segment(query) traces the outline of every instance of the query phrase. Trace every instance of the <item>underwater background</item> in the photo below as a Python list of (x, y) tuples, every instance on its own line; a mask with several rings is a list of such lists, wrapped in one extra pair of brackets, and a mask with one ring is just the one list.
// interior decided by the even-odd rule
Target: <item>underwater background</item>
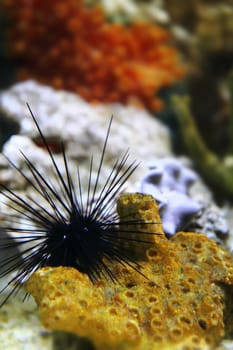
[[(77, 177), (77, 164), (84, 179), (88, 179), (90, 158), (93, 154), (93, 174), (98, 173), (99, 160), (111, 114), (113, 121), (98, 186), (103, 187), (114, 162), (129, 148), (130, 158), (141, 163), (123, 187), (123, 192), (141, 193), (153, 196), (159, 207), (133, 197), (132, 202), (139, 200), (138, 208), (148, 206), (149, 214), (161, 218), (163, 242), (155, 238), (156, 249), (144, 256), (141, 263), (154, 283), (153, 287), (133, 273), (114, 266), (113, 271), (119, 275), (120, 283), (114, 286), (101, 280), (97, 291), (80, 272), (64, 271), (57, 273), (50, 270), (33, 275), (26, 287), (36, 300), (39, 310), (32, 299), (27, 303), (21, 303), (20, 295), (12, 298), (0, 309), (2, 349), (127, 349), (213, 349), (224, 350), (233, 348), (233, 265), (232, 261), (233, 239), (233, 1), (199, 0), (195, 1), (153, 0), (98, 0), (0, 0), (0, 182), (1, 186), (0, 225), (4, 238), (3, 227), (7, 227), (2, 188), (10, 188), (17, 193), (30, 196), (33, 191), (31, 184), (19, 175), (8, 159), (28, 176), (28, 169), (20, 151), (26, 154), (46, 178), (51, 179), (54, 175), (53, 165), (29, 115), (26, 103), (30, 106), (60, 166), (62, 162), (62, 140), (70, 166), (71, 177)], [(70, 295), (61, 277), (66, 276), (75, 293)], [(47, 300), (38, 292), (40, 283), (46, 291), (52, 291)], [(8, 258), (7, 251), (3, 251), (0, 244), (0, 265)], [(123, 211), (133, 207), (130, 197)], [(71, 308), (84, 317), (76, 320)], [(76, 293), (81, 295), (78, 306), (74, 303)], [(136, 246), (135, 253), (141, 260), (141, 251)], [(79, 287), (72, 285), (72, 279), (77, 279)], [(60, 292), (55, 288), (57, 282), (62, 286)], [(126, 278), (133, 281), (130, 288), (127, 283)], [(140, 296), (146, 295), (148, 306)], [(6, 282), (4, 275), (2, 280), (3, 289)], [(68, 305), (66, 292), (72, 302)], [(82, 193), (88, 192), (86, 183)], [(61, 300), (55, 300), (59, 292)], [(185, 312), (181, 314), (181, 303)], [(9, 215), (13, 215), (9, 206)]]

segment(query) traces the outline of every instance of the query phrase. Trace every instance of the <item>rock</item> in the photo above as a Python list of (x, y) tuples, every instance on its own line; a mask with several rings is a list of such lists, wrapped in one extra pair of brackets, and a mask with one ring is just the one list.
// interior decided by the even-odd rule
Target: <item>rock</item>
[[(82, 168), (88, 169), (90, 156), (94, 154), (94, 170), (97, 169), (100, 159), (100, 155), (106, 135), (108, 125), (111, 115), (113, 115), (113, 120), (108, 144), (103, 172), (107, 173), (112, 166), (112, 163), (124, 153), (129, 147), (130, 153), (130, 159), (140, 161), (141, 165), (131, 180), (132, 185), (141, 172), (143, 175), (143, 162), (151, 158), (169, 156), (171, 153), (171, 148), (169, 132), (161, 123), (144, 110), (131, 107), (126, 107), (119, 104), (109, 105), (98, 105), (92, 106), (74, 94), (62, 91), (56, 91), (49, 87), (38, 84), (33, 81), (28, 81), (23, 83), (17, 84), (8, 90), (4, 91), (1, 96), (2, 108), (17, 121), (20, 127), (20, 135), (26, 136), (33, 140), (38, 141), (38, 134), (32, 119), (26, 105), (28, 103), (40, 126), (45, 136), (50, 140), (50, 144), (61, 152), (60, 139), (64, 142), (67, 156)], [(13, 156), (16, 163), (21, 162), (22, 157), (20, 153), (17, 149), (21, 150), (20, 139), (17, 146), (14, 139), (14, 147)], [(38, 158), (38, 168), (43, 169), (46, 157), (44, 154), (40, 161)], [(10, 148), (13, 140), (8, 140), (9, 144), (5, 144), (5, 150)]]

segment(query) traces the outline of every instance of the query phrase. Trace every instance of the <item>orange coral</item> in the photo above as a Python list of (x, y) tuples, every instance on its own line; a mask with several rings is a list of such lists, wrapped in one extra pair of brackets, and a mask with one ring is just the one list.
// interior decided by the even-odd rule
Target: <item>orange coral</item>
[(147, 23), (136, 23), (127, 27), (121, 24), (113, 24), (106, 21), (103, 11), (99, 8), (86, 8), (80, 0), (33, 0), (29, 1), (23, 0), (3, 0), (11, 21), (10, 34), (10, 47), (12, 55), (20, 64), (19, 79), (33, 78), (43, 83), (49, 84), (56, 88), (73, 91), (92, 102), (117, 102), (128, 103), (133, 102), (153, 110), (160, 110), (163, 102), (155, 95), (161, 87), (169, 86), (180, 78), (184, 76), (185, 70), (181, 63), (176, 49), (169, 45), (169, 33), (158, 26)]

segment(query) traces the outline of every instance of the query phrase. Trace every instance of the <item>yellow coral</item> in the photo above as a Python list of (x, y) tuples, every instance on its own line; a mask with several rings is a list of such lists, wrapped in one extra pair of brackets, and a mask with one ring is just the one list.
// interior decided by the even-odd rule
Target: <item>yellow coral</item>
[[(228, 318), (223, 314), (226, 303), (225, 287), (232, 288), (233, 284), (233, 257), (220, 246), (202, 234), (180, 232), (169, 240), (161, 232), (160, 225), (154, 235), (153, 246), (146, 250), (146, 255), (140, 263), (147, 279), (131, 269), (114, 262), (111, 268), (113, 273), (119, 282), (115, 283), (101, 279), (93, 285), (87, 276), (72, 268), (62, 267), (53, 268), (47, 267), (34, 273), (27, 283), (26, 288), (34, 297), (39, 307), (39, 311), (42, 322), (49, 329), (68, 331), (89, 338), (97, 349), (114, 350), (152, 350), (157, 346), (161, 349), (193, 350), (204, 349), (212, 349), (224, 335), (225, 330), (224, 319)], [(148, 220), (148, 216), (155, 210), (154, 219), (150, 217), (152, 223), (158, 220), (157, 205), (151, 201), (150, 196), (134, 195), (126, 195), (122, 196), (118, 205), (119, 213), (125, 206), (124, 215), (128, 215), (135, 206), (139, 206), (140, 220)]]
[[(125, 230), (129, 230), (126, 237), (132, 238), (132, 241), (127, 241), (122, 244), (130, 244), (130, 251), (135, 253), (136, 259), (145, 258), (146, 248), (148, 248), (148, 243), (138, 243), (138, 239), (146, 241), (146, 242), (155, 243), (159, 236), (166, 237), (163, 231), (162, 224), (158, 211), (158, 207), (151, 195), (144, 195), (139, 193), (131, 194), (125, 193), (120, 196), (117, 205), (117, 211), (122, 220), (127, 222), (128, 221), (135, 222), (135, 225), (126, 226)], [(139, 235), (139, 231), (140, 233), (140, 238)], [(134, 246), (134, 249), (131, 248)], [(147, 223), (145, 226), (145, 222)]]

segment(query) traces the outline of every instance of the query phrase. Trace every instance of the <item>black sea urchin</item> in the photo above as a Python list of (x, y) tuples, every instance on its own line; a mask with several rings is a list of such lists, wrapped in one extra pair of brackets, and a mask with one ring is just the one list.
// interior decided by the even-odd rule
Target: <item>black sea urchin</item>
[[(65, 176), (62, 174), (51, 148), (29, 106), (30, 113), (39, 133), (43, 145), (49, 155), (52, 165), (56, 186), (42, 174), (26, 155), (22, 153), (24, 160), (29, 171), (30, 176), (23, 171), (9, 160), (10, 163), (29, 184), (41, 199), (41, 203), (29, 195), (24, 197), (5, 186), (1, 184), (0, 191), (7, 200), (9, 207), (14, 210), (14, 215), (10, 217), (11, 223), (1, 228), (9, 235), (0, 237), (0, 250), (9, 250), (8, 256), (0, 259), (0, 278), (17, 269), (16, 274), (2, 291), (10, 284), (14, 287), (4, 302), (8, 299), (11, 294), (16, 293), (33, 272), (44, 266), (67, 266), (76, 268), (81, 272), (86, 273), (93, 282), (100, 277), (109, 278), (114, 281), (115, 278), (108, 265), (108, 261), (116, 261), (127, 265), (141, 273), (139, 264), (132, 257), (129, 244), (123, 245), (124, 241), (130, 242), (130, 229), (126, 230), (126, 225), (135, 224), (135, 222), (124, 220), (120, 222), (114, 207), (117, 196), (125, 183), (137, 167), (138, 163), (134, 161), (127, 165), (129, 155), (126, 151), (122, 157), (116, 160), (103, 186), (99, 191), (99, 181), (112, 121), (110, 120), (99, 163), (96, 177), (93, 185), (93, 156), (90, 160), (89, 176), (87, 184), (87, 195), (84, 200), (82, 183), (78, 166), (77, 170), (78, 190), (75, 190), (74, 181), (71, 177), (64, 145), (61, 146)], [(19, 225), (23, 217), (24, 228)], [(20, 253), (15, 251), (15, 247), (20, 248)], [(46, 207), (42, 204), (43, 202), (47, 204)], [(139, 237), (137, 241), (142, 242)]]

